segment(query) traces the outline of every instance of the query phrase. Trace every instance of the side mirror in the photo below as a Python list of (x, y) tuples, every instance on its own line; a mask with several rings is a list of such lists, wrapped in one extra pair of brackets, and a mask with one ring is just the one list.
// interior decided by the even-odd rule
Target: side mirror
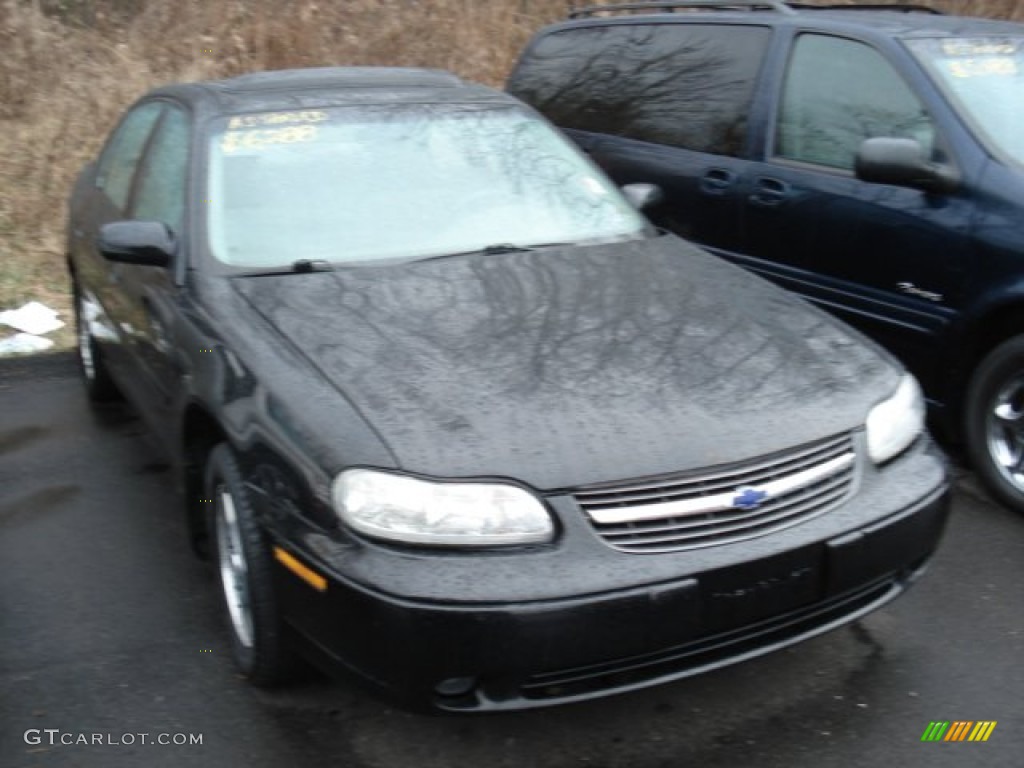
[(864, 140), (855, 158), (855, 170), (857, 177), (863, 181), (915, 188), (928, 192), (945, 193), (954, 191), (960, 184), (960, 176), (952, 167), (932, 162), (927, 159), (920, 143), (912, 139), (880, 137)]
[(660, 203), (665, 198), (662, 190), (658, 185), (649, 183), (629, 183), (620, 188), (629, 203), (638, 211), (642, 211)]
[(176, 247), (174, 235), (164, 223), (155, 221), (116, 221), (102, 225), (97, 240), (97, 248), (108, 261), (138, 265), (165, 267), (170, 266)]

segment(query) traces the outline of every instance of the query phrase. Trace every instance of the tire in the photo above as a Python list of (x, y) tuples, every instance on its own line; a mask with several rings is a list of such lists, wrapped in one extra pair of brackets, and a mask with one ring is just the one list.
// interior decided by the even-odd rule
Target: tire
[(85, 315), (85, 305), (80, 286), (74, 281), (73, 292), (77, 345), (77, 357), (87, 396), (92, 403), (105, 403), (120, 400), (120, 394), (107, 369), (101, 353), (89, 328)]
[(999, 345), (986, 356), (976, 370), (971, 380), (965, 405), (965, 433), (969, 459), (982, 480), (994, 496), (1016, 511), (1024, 513), (1024, 335), (1013, 338)]
[(273, 561), (267, 537), (257, 523), (248, 491), (245, 487), (235, 453), (225, 444), (220, 444), (211, 451), (206, 464), (204, 481), (205, 499), (211, 500), (208, 518), (214, 565), (231, 636), (234, 659), (243, 676), (256, 686), (271, 687), (288, 681), (293, 676), (293, 660), (291, 652), (286, 646), (280, 613), (273, 585)]

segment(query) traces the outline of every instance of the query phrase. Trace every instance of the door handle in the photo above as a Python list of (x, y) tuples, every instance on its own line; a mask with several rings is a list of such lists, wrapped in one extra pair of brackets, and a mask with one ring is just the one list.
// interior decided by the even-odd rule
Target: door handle
[(736, 180), (737, 176), (735, 172), (725, 169), (717, 168), (713, 168), (708, 170), (700, 180), (700, 190), (704, 193), (710, 195), (724, 195), (731, 189)]
[(788, 199), (791, 193), (791, 186), (786, 182), (770, 178), (758, 178), (754, 184), (754, 190), (748, 199), (753, 204), (765, 207), (775, 207), (780, 205)]

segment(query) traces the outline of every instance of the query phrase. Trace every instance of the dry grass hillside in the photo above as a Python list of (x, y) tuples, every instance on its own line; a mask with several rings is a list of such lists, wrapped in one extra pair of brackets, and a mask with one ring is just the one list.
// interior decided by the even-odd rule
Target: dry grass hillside
[[(283, 3), (265, 0), (0, 0), (0, 219), (0, 310), (37, 298), (66, 314), (69, 307), (62, 258), (65, 198), (78, 167), (91, 157), (123, 108), (151, 86), (166, 82), (228, 76), (243, 72), (273, 68), (359, 64), (383, 64), (442, 67), (476, 81), (500, 86), (522, 43), (538, 26), (564, 16), (566, 0), (301, 0)], [(1024, 19), (1024, 9), (1013, 0), (940, 0), (932, 5), (955, 13)]]

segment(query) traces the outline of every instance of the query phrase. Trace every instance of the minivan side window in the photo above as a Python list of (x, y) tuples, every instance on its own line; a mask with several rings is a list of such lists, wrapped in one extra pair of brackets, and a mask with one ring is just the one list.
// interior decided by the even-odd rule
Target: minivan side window
[(97, 172), (97, 186), (103, 190), (117, 209), (123, 212), (126, 206), (137, 164), (143, 152), (155, 122), (163, 108), (163, 104), (159, 102), (148, 102), (131, 111), (120, 124), (114, 137), (103, 153)]
[(935, 141), (935, 128), (922, 104), (903, 79), (877, 51), (866, 44), (846, 39), (816, 34), (803, 34), (797, 39), (789, 64), (778, 116), (774, 153), (776, 157), (852, 171), (856, 154), (864, 140), (875, 137), (913, 138), (921, 144), (927, 156), (932, 154)]
[(187, 115), (178, 107), (168, 107), (152, 140), (138, 176), (133, 206), (133, 219), (162, 221), (175, 232), (180, 232), (184, 213), (190, 137), (190, 124)]
[(569, 29), (539, 39), (513, 76), (509, 90), (535, 106), (560, 127), (614, 135), (714, 154), (736, 156), (742, 151), (746, 136), (746, 124), (758, 73), (772, 34), (766, 26), (623, 24)]

